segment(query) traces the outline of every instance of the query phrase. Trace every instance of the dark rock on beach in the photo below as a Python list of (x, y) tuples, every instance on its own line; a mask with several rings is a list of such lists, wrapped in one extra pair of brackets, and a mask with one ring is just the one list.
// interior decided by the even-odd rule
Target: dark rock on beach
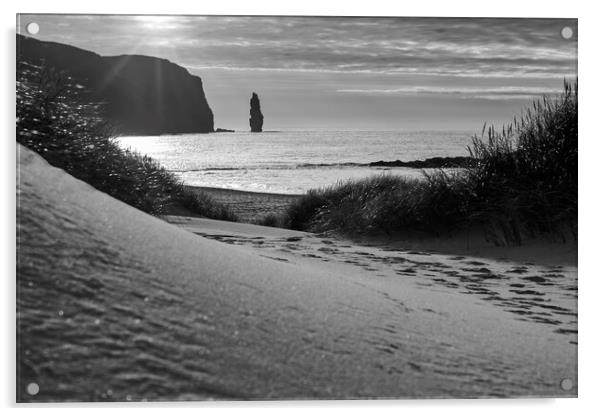
[(424, 169), (435, 168), (463, 168), (471, 166), (475, 163), (475, 158), (460, 156), (458, 157), (438, 157), (428, 158), (424, 160), (417, 160), (404, 162), (399, 160), (391, 161), (379, 161), (370, 163), (369, 166), (374, 167), (404, 167)]
[(215, 131), (215, 133), (220, 133), (231, 132), (235, 132), (235, 130), (220, 128), (216, 128)]
[(62, 71), (73, 78), (73, 83), (82, 85), (80, 96), (83, 100), (103, 103), (104, 114), (119, 133), (130, 134), (203, 133), (214, 131), (213, 113), (206, 99), (201, 78), (190, 74), (186, 69), (167, 60), (154, 57), (137, 55), (101, 56), (96, 53), (60, 43), (40, 41), (32, 38), (17, 35), (17, 62), (25, 62)]

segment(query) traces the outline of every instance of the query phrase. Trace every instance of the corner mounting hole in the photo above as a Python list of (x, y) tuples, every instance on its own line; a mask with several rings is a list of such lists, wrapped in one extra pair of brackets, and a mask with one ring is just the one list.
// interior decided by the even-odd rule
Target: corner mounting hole
[(572, 38), (573, 36), (573, 30), (572, 28), (567, 26), (567, 27), (562, 28), (561, 32), (561, 36), (565, 39), (567, 40)]
[(32, 396), (34, 396), (38, 394), (40, 389), (39, 390), (39, 385), (36, 383), (29, 383), (26, 388), (27, 393)]
[(32, 22), (26, 25), (26, 30), (29, 34), (34, 35), (38, 33), (40, 29), (39, 24), (35, 23), (36, 22)]
[(561, 389), (565, 391), (570, 391), (573, 387), (573, 382), (571, 379), (567, 378), (563, 379), (562, 378), (560, 385)]

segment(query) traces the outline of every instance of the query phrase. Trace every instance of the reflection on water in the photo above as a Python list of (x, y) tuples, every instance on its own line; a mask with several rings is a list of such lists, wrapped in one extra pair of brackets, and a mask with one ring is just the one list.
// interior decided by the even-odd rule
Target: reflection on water
[(129, 147), (154, 158), (181, 177), (186, 184), (253, 191), (296, 194), (305, 192), (309, 189), (333, 184), (340, 180), (353, 179), (384, 173), (415, 177), (422, 177), (421, 170), (404, 168), (371, 168), (361, 165), (381, 160), (418, 160), (438, 156), (466, 156), (472, 132), (357, 132), (315, 131), (313, 132), (231, 133), (138, 137), (120, 137), (119, 141), (123, 147)]

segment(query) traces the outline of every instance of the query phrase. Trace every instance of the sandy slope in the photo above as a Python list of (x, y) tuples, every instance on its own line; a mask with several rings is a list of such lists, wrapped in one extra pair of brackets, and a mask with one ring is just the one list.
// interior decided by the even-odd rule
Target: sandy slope
[[(558, 325), (526, 319), (466, 290), (432, 282), (436, 273), (452, 278), (445, 266), (463, 261), (428, 253), (387, 251), (377, 247), (365, 249), (303, 233), (194, 219), (176, 219), (186, 230), (139, 212), (48, 166), (39, 156), (21, 148), (18, 193), (18, 400), (112, 400), (234, 398), (421, 397), (533, 395), (576, 395), (576, 388), (566, 393), (559, 388), (561, 378), (576, 378), (576, 338), (573, 332), (557, 332)], [(35, 397), (25, 393), (27, 384), (36, 382), (41, 390)], [(559, 293), (540, 303), (563, 303)], [(482, 271), (461, 271), (468, 277), (486, 273)], [(566, 280), (575, 279), (570, 273), (556, 273)], [(475, 277), (471, 285), (488, 280)]]

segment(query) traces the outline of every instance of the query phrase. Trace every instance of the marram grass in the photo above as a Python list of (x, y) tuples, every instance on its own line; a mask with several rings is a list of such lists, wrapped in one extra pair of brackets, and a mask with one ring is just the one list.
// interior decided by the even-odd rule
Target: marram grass
[(477, 159), (475, 164), (451, 174), (441, 170), (425, 175), (423, 180), (412, 180), (390, 175), (382, 175), (361, 180), (341, 182), (329, 187), (311, 190), (303, 197), (291, 205), (284, 217), (269, 221), (298, 230), (343, 232), (349, 234), (423, 232), (434, 235), (475, 227), (483, 229), (490, 240), (498, 244), (520, 244), (525, 237), (548, 236), (562, 240), (577, 236), (577, 83), (571, 84), (565, 82), (562, 94), (554, 98), (545, 97), (536, 102), (519, 117), (500, 131), (484, 127), (481, 136), (474, 136), (468, 155)]
[(120, 148), (113, 138), (113, 130), (101, 117), (102, 105), (84, 102), (79, 99), (77, 84), (68, 77), (49, 69), (21, 63), (18, 69), (17, 92), (17, 142), (37, 152), (51, 164), (64, 170), (73, 176), (88, 183), (99, 190), (143, 211), (156, 215), (168, 213), (173, 207), (184, 208), (193, 213), (215, 219), (236, 220), (235, 216), (227, 207), (214, 201), (207, 195), (187, 191), (179, 180), (150, 157)]

